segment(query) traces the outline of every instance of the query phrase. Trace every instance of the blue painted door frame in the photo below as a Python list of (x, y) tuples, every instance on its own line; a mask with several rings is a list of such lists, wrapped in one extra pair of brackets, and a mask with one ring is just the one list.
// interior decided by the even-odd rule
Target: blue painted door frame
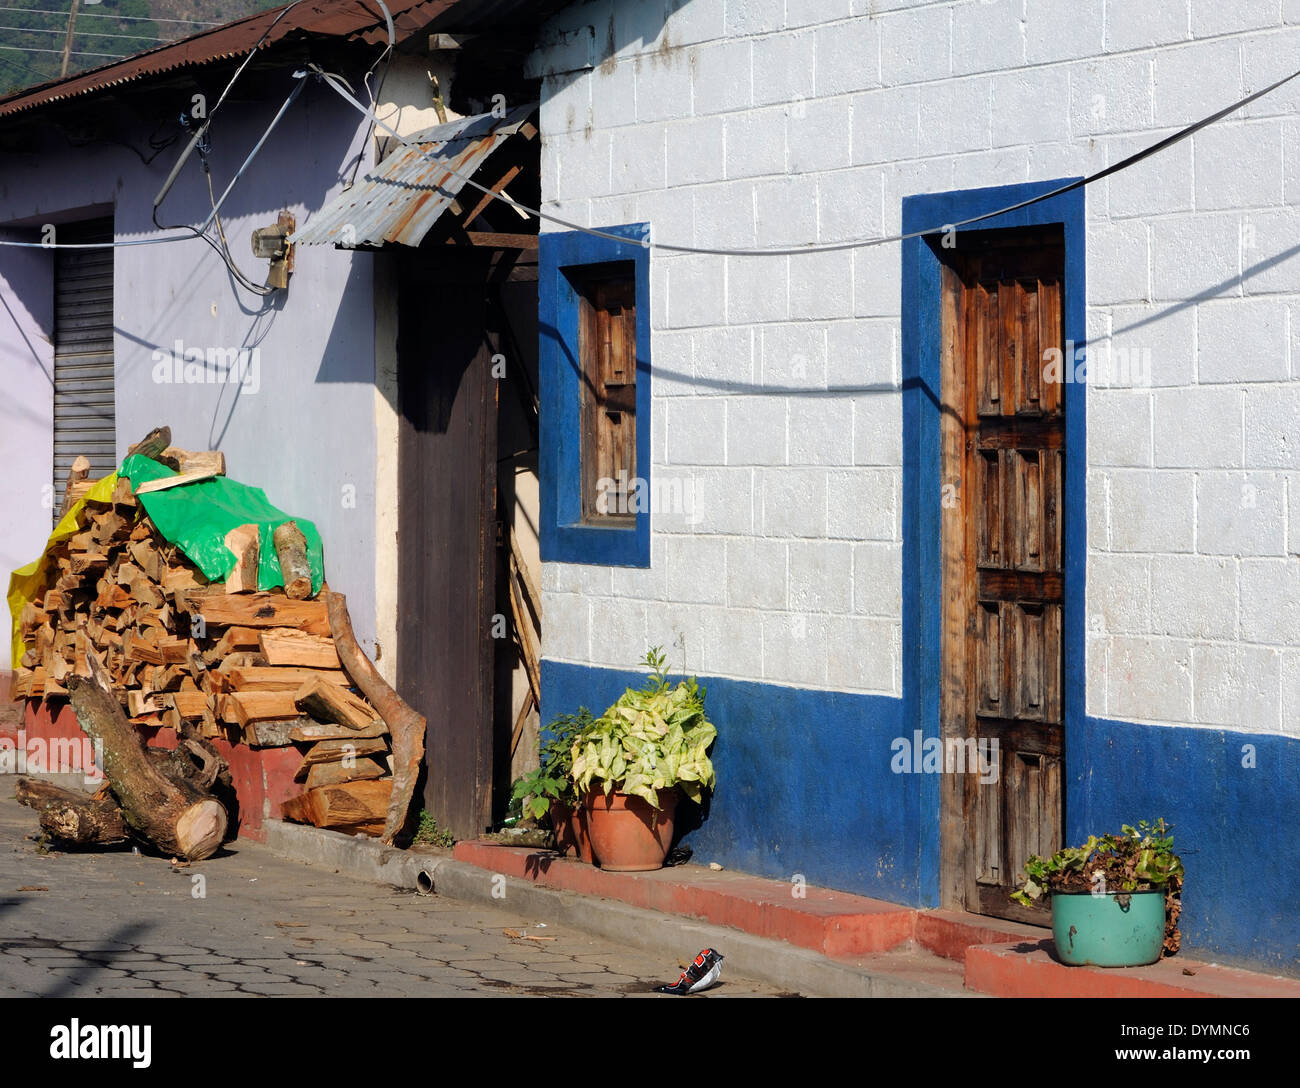
[[(929, 737), (941, 737), (941, 610), (942, 606), (941, 505), (943, 489), (940, 437), (941, 373), (941, 261), (928, 240), (913, 237), (902, 243), (903, 543), (902, 569), (903, 711), (907, 727)], [(1086, 385), (1071, 383), (1064, 386), (1066, 432), (1063, 528), (1064, 576), (1064, 715), (1065, 757), (1068, 768), (1071, 732), (1083, 726), (1085, 710), (1086, 434)], [(1085, 191), (1083, 187), (977, 224), (980, 230), (1061, 225), (1065, 232), (1065, 270), (1063, 310), (1065, 340), (1082, 354), (1086, 342)], [(913, 196), (903, 200), (903, 233), (942, 228), (1058, 189), (1074, 179), (1059, 180)], [(935, 818), (921, 852), (920, 883), (924, 899), (940, 904), (940, 841), (941, 783), (931, 774), (922, 785), (921, 812), (933, 812)]]

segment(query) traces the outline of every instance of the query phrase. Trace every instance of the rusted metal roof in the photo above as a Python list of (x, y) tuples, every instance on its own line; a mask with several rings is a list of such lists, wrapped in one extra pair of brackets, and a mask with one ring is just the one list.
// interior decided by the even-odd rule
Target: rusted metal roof
[[(287, 5), (283, 5), (70, 77), (28, 88), (0, 100), (0, 118), (181, 69), (242, 57), (252, 50)], [(387, 29), (382, 10), (374, 0), (306, 0), (284, 17), (259, 46), (264, 50), (288, 40), (324, 37), (378, 44), (387, 42)], [(457, 26), (465, 19), (479, 22), (485, 17), (502, 17), (522, 6), (519, 0), (386, 0), (399, 41), (425, 28), (443, 22), (442, 16), (454, 16)]]
[(374, 170), (311, 216), (290, 240), (296, 243), (330, 245), (352, 248), (398, 243), (417, 247), (464, 186), (466, 181), (506, 139), (520, 131), (537, 109), (536, 103), (515, 108), (502, 118), (487, 114), (470, 117), (413, 134)]

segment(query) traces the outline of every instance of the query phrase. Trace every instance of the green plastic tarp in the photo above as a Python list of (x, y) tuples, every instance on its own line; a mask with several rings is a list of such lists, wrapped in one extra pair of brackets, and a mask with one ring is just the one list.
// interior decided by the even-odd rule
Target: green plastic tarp
[[(232, 529), (251, 523), (259, 526), (258, 590), (265, 590), (284, 585), (272, 538), (274, 528), (292, 519), (305, 536), (313, 595), (319, 592), (323, 583), (322, 542), (313, 522), (292, 517), (271, 504), (261, 489), (221, 476), (136, 496), (164, 539), (178, 546), (210, 581), (223, 582), (236, 565), (237, 557), (224, 545), (224, 538)], [(19, 628), (21, 609), (45, 588), (48, 573), (44, 555), (11, 574), (7, 598), (12, 617), (13, 661), (16, 666), (24, 650)], [(96, 483), (86, 498), (110, 502), (118, 475), (128, 478), (134, 488), (147, 482), (179, 474), (148, 457), (128, 455), (117, 473)], [(79, 531), (78, 517), (85, 499), (76, 503), (51, 534), (45, 550)]]
[[(293, 517), (269, 503), (262, 489), (219, 476), (138, 496), (138, 500), (164, 539), (177, 545), (210, 581), (224, 581), (236, 565), (237, 559), (223, 541), (231, 530), (250, 523), (259, 525), (259, 553), (258, 590), (265, 590), (284, 585), (272, 538), (273, 529), (292, 519), (306, 538), (313, 594), (319, 592), (323, 581), (322, 541), (313, 522)], [(123, 462), (118, 474), (129, 478), (134, 488), (150, 481), (178, 475), (167, 467), (147, 457), (132, 454)]]

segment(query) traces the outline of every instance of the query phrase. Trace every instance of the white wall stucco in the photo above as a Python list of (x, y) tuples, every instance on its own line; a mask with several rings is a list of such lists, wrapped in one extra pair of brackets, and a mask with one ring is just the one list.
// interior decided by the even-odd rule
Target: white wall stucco
[[(543, 181), (548, 210), (588, 226), (650, 220), (656, 240), (717, 247), (773, 246), (898, 232), (903, 196), (1092, 173), (1294, 70), (1300, 45), (1300, 3), (1094, 0), (594, 0), (569, 7), (552, 22), (536, 65), (543, 74)], [(1299, 82), (1087, 191), (1087, 303), (1092, 358), (1150, 360), (1150, 383), (1092, 377), (1088, 397), (1088, 713), (1136, 721), (1300, 733), (1300, 154)], [(552, 564), (545, 568), (548, 658), (631, 667), (648, 646), (686, 636), (686, 665), (702, 673), (798, 685), (899, 695), (901, 566), (900, 251), (891, 245), (816, 256), (750, 258), (652, 254), (653, 470), (693, 476), (699, 523), (656, 517), (649, 571)]]

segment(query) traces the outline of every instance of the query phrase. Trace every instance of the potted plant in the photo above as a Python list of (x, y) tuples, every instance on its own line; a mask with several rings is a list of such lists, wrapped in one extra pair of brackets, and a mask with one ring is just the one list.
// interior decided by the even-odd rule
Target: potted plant
[(1161, 817), (1153, 825), (1141, 820), (1137, 828), (1123, 824), (1120, 835), (1091, 836), (1083, 846), (1063, 849), (1046, 859), (1032, 855), (1024, 865), (1026, 881), (1011, 897), (1027, 906), (1045, 894), (1051, 895), (1053, 936), (1059, 958), (1067, 964), (1112, 967), (1140, 966), (1156, 962), (1163, 954), (1177, 951), (1181, 934), (1177, 928), (1183, 865), (1173, 850), (1172, 828)]
[(577, 713), (557, 716), (544, 731), (539, 750), (539, 767), (514, 782), (512, 803), (519, 802), (523, 815), (537, 822), (548, 817), (555, 836), (557, 850), (563, 854), (571, 851), (590, 865), (593, 857), (586, 829), (585, 813), (580, 805), (571, 773), (573, 747), (576, 740), (594, 721), (589, 709), (582, 707)]
[(698, 803), (715, 783), (715, 773), (707, 752), (717, 734), (704, 712), (705, 690), (691, 677), (670, 685), (666, 675), (664, 656), (656, 646), (642, 660), (651, 673), (643, 688), (629, 688), (607, 711), (584, 730), (572, 746), (572, 778), (584, 805), (592, 848), (602, 868), (614, 871), (641, 871), (660, 868), (672, 842), (674, 816), (679, 791)]

